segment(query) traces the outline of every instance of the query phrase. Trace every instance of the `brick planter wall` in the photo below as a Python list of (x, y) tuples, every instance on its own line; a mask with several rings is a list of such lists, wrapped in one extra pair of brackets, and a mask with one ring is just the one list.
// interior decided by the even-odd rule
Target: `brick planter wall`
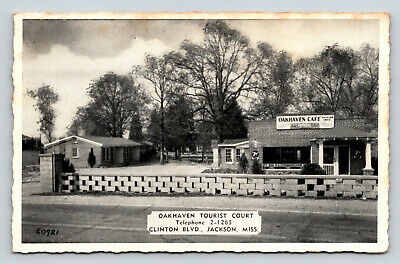
[(196, 176), (113, 176), (91, 175), (80, 175), (76, 173), (63, 174), (62, 181), (62, 192), (66, 193), (75, 192), (117, 192), (140, 193), (202, 193), (220, 195), (270, 196), (281, 197), (317, 197), (340, 198), (360, 198), (377, 199), (377, 176), (339, 176), (295, 175), (259, 175), (203, 174)]

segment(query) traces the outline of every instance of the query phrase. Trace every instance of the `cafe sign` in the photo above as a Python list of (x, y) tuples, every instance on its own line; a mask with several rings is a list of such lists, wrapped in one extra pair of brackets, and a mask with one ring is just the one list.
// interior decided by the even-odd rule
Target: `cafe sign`
[(334, 115), (299, 115), (297, 116), (277, 116), (276, 121), (276, 128), (279, 129), (319, 129), (334, 128)]

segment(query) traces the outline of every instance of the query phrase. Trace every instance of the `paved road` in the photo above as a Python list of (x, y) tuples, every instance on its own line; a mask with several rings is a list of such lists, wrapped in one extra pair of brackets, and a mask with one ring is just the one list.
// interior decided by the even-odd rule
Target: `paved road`
[[(182, 236), (170, 235), (166, 236), (150, 235), (146, 229), (146, 217), (154, 210), (171, 210), (171, 208), (157, 207), (105, 205), (42, 204), (34, 204), (24, 203), (22, 210), (22, 241), (26, 243), (43, 242), (128, 242), (167, 242), (171, 243), (178, 242), (198, 242), (202, 243), (209, 242), (229, 242), (233, 243), (246, 242), (252, 243), (257, 242), (367, 242), (376, 242), (377, 232), (377, 224), (376, 215), (344, 215), (333, 213), (286, 212), (278, 211), (258, 211), (262, 218), (262, 232), (256, 236)], [(38, 228), (59, 230), (57, 235), (39, 235), (35, 232)], [(189, 208), (179, 208), (179, 210), (194, 210)]]

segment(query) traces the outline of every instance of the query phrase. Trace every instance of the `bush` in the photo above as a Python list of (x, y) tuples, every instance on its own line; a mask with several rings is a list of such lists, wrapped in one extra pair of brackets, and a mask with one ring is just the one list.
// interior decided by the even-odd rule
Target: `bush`
[(261, 165), (258, 160), (259, 159), (253, 159), (252, 166), (252, 174), (264, 174), (264, 170), (263, 172)]
[(71, 163), (69, 166), (69, 172), (75, 172), (75, 169), (73, 164)]
[(70, 164), (70, 163), (69, 159), (65, 159), (65, 157), (62, 162), (62, 172), (64, 173), (68, 173), (75, 172), (75, 170), (73, 164)]
[(210, 173), (227, 174), (240, 174), (241, 172), (236, 169), (228, 168), (209, 168), (211, 169), (206, 169), (201, 172), (204, 173)]
[(87, 161), (91, 168), (93, 168), (96, 163), (96, 158), (93, 152), (93, 147), (90, 152), (88, 157), (88, 161)]
[(302, 167), (301, 174), (306, 175), (324, 175), (325, 173), (324, 169), (318, 164), (314, 163), (310, 163), (312, 164), (307, 164)]
[(245, 154), (246, 153), (242, 153), (242, 154), (239, 160), (239, 168), (240, 172), (245, 173), (247, 173), (249, 165), (249, 163)]

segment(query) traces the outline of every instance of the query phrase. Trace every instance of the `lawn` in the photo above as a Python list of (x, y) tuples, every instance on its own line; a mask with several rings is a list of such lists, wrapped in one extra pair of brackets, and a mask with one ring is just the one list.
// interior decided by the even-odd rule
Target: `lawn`
[(150, 164), (133, 166), (122, 167), (102, 168), (90, 168), (78, 169), (77, 172), (83, 175), (85, 174), (102, 175), (117, 175), (140, 176), (184, 176), (197, 175), (206, 169), (211, 167), (209, 164), (203, 164), (183, 162), (172, 161), (163, 165), (158, 163), (154, 163)]

